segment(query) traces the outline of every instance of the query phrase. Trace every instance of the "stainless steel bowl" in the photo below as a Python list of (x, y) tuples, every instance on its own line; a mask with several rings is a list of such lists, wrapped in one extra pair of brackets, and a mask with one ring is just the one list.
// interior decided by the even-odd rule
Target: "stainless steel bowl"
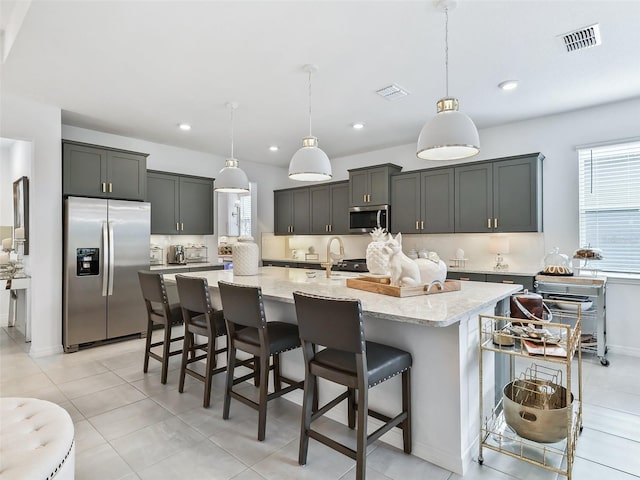
[(542, 443), (554, 443), (567, 438), (569, 416), (571, 415), (571, 405), (573, 401), (573, 393), (569, 405), (567, 405), (566, 397), (567, 391), (565, 387), (543, 380), (518, 379), (506, 385), (503, 390), (503, 407), (506, 422), (520, 437)]

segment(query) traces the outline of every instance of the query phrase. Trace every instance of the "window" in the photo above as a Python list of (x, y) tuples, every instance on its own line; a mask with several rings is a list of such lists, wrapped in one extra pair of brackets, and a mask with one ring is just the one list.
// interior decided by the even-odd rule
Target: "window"
[(580, 245), (598, 248), (603, 251), (603, 259), (587, 266), (606, 271), (640, 273), (640, 141), (626, 143), (578, 149), (579, 159), (579, 207)]
[(251, 194), (247, 194), (239, 197), (240, 205), (239, 213), (240, 212), (239, 224), (240, 236), (251, 236), (251, 211), (252, 207), (251, 202)]

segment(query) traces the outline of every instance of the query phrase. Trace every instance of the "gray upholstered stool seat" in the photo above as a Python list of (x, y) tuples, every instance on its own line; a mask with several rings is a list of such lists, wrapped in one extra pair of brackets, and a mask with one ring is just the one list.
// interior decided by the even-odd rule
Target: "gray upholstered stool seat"
[(24, 398), (6, 397), (0, 399), (0, 417), (1, 421), (0, 438), (0, 478), (7, 479), (71, 480), (74, 476), (75, 458), (74, 425), (67, 411), (52, 402), (33, 398)]

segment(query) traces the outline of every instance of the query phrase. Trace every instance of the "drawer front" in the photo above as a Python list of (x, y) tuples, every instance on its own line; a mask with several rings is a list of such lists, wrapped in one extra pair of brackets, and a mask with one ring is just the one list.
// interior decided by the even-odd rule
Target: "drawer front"
[(518, 284), (522, 285), (525, 290), (534, 291), (534, 277), (523, 276), (519, 275), (511, 275), (487, 274), (486, 277), (487, 277), (486, 281), (493, 283)]
[(447, 278), (456, 280), (467, 281), (471, 281), (486, 282), (486, 274), (466, 272), (451, 272), (451, 271), (447, 273)]

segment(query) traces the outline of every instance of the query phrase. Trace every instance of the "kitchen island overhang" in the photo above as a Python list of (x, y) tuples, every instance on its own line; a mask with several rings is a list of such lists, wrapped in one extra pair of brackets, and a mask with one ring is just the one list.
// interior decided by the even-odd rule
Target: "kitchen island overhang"
[[(345, 273), (329, 278), (320, 275), (308, 279), (304, 269), (273, 267), (262, 267), (256, 276), (234, 276), (232, 269), (184, 274), (207, 278), (215, 305), (220, 309), (218, 280), (261, 287), (268, 321), (296, 321), (292, 292), (296, 290), (333, 297), (359, 298), (362, 304), (367, 339), (384, 343), (409, 351), (413, 357), (412, 390), (413, 416), (412, 420), (413, 446), (412, 454), (463, 476), (476, 452), (479, 430), (478, 393), (478, 314), (493, 315), (501, 302), (522, 288), (518, 285), (474, 282), (463, 282), (460, 291), (401, 298), (387, 296), (346, 287), (346, 277), (358, 275)], [(399, 376), (371, 389), (368, 400), (372, 407), (390, 414), (400, 410), (400, 380)], [(298, 350), (284, 353), (282, 360), (283, 373), (292, 378), (302, 378), (304, 374), (302, 355)], [(486, 404), (491, 404), (494, 395), (493, 358), (489, 351), (484, 354), (484, 383)], [(321, 380), (320, 387), (320, 404), (339, 393), (339, 388)], [(400, 429), (393, 429), (380, 439), (401, 449), (402, 443)], [(328, 416), (346, 425), (346, 406), (341, 405)], [(302, 392), (293, 392), (285, 397), (298, 404), (302, 403)], [(369, 433), (379, 426), (378, 420), (369, 419)], [(173, 275), (166, 275), (167, 282), (173, 282)]]

